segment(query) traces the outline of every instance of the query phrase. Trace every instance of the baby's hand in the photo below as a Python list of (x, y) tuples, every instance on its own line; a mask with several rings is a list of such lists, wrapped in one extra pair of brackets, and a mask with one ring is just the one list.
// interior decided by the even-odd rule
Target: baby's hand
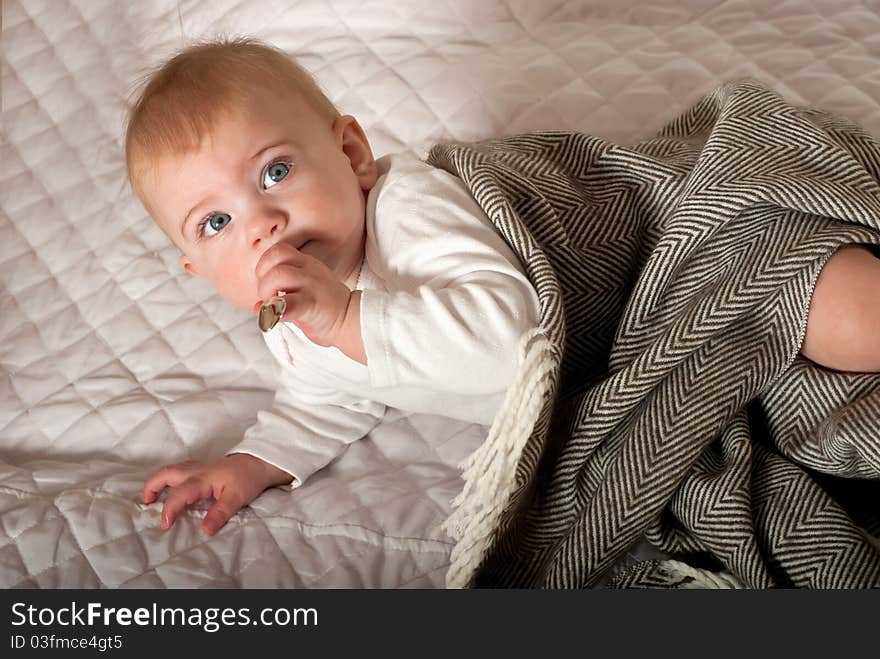
[(164, 504), (162, 515), (162, 528), (168, 530), (174, 523), (178, 514), (184, 507), (201, 499), (212, 496), (217, 500), (204, 517), (202, 528), (207, 534), (213, 535), (240, 509), (249, 503), (268, 487), (289, 483), (291, 475), (249, 454), (231, 454), (214, 462), (198, 462), (190, 461), (163, 467), (149, 476), (143, 486), (143, 500), (146, 505), (156, 501), (160, 492), (168, 485), (172, 489)]
[(298, 326), (310, 341), (320, 346), (334, 346), (341, 331), (348, 308), (351, 292), (325, 264), (285, 242), (280, 242), (267, 249), (258, 262), (255, 272), (258, 282), (258, 291), (262, 300), (267, 301), (281, 291), (285, 292), (286, 309), (281, 319), (292, 322)]

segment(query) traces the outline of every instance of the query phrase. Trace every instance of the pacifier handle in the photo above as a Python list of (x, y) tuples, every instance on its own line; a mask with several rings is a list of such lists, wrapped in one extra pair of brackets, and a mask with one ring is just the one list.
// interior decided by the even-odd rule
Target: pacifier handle
[(263, 332), (268, 332), (276, 325), (283, 315), (286, 309), (285, 291), (279, 290), (276, 295), (264, 304), (260, 309), (258, 317), (258, 325)]

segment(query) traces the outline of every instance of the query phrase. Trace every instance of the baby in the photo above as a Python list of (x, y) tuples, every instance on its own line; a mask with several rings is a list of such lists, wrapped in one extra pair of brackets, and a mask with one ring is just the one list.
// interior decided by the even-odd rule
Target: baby
[(539, 308), (536, 294), (517, 259), (458, 178), (407, 155), (394, 155), (375, 160), (369, 143), (355, 117), (340, 114), (308, 75), (282, 52), (248, 39), (195, 46), (174, 57), (152, 76), (130, 113), (126, 139), (126, 159), (131, 185), (152, 217), (178, 248), (183, 269), (210, 282), (228, 302), (255, 314), (281, 290), (286, 306), (280, 322), (262, 336), (281, 365), (281, 380), (271, 411), (259, 411), (256, 422), (226, 457), (207, 463), (186, 462), (161, 468), (146, 480), (142, 496), (149, 505), (167, 485), (171, 488), (162, 512), (162, 528), (170, 528), (185, 505), (213, 496), (215, 500), (202, 525), (210, 535), (269, 486), (298, 486), (340, 454), (348, 444), (365, 436), (382, 418), (387, 406), (489, 425), (514, 374), (517, 345), (522, 333), (536, 324)]
[[(249, 39), (193, 46), (172, 59), (153, 75), (131, 111), (126, 138), (126, 160), (132, 187), (152, 217), (179, 249), (182, 268), (209, 281), (228, 302), (255, 314), (280, 292), (285, 304), (281, 321), (263, 336), (281, 366), (280, 384), (271, 410), (260, 412), (240, 443), (219, 460), (168, 465), (149, 476), (142, 491), (145, 504), (153, 503), (165, 487), (171, 487), (162, 512), (162, 527), (168, 529), (186, 506), (206, 497), (215, 499), (201, 526), (214, 535), (237, 511), (271, 486), (297, 486), (340, 454), (348, 444), (365, 436), (381, 419), (387, 407), (446, 416), (489, 425), (515, 372), (514, 357), (520, 336), (538, 322), (538, 298), (517, 259), (459, 179), (407, 155), (392, 155), (375, 160), (368, 140), (354, 117), (340, 114), (308, 74), (282, 52)], [(830, 369), (880, 371), (880, 261), (863, 245), (841, 247), (826, 263), (816, 285), (801, 353)]]

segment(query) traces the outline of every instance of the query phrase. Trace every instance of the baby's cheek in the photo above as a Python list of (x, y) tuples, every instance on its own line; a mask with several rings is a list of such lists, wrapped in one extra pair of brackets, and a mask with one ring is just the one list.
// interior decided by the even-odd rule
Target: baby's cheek
[(332, 209), (334, 205), (333, 190), (326, 190), (323, 188), (319, 188), (309, 194), (302, 194), (297, 201), (298, 210), (308, 217), (313, 218), (323, 218), (328, 211)]
[(215, 286), (225, 299), (240, 308), (251, 311), (258, 297), (255, 274), (247, 270), (235, 258), (222, 259), (216, 266), (215, 273)]

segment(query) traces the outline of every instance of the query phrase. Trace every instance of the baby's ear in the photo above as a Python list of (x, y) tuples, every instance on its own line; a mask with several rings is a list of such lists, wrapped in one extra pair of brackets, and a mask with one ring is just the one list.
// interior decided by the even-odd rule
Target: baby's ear
[(349, 114), (337, 118), (334, 123), (333, 130), (337, 140), (351, 164), (352, 170), (356, 175), (363, 190), (369, 190), (375, 185), (378, 175), (376, 164), (368, 141), (362, 129), (355, 118)]
[(188, 272), (192, 275), (197, 276), (202, 276), (185, 254), (181, 253), (179, 258), (181, 266)]

